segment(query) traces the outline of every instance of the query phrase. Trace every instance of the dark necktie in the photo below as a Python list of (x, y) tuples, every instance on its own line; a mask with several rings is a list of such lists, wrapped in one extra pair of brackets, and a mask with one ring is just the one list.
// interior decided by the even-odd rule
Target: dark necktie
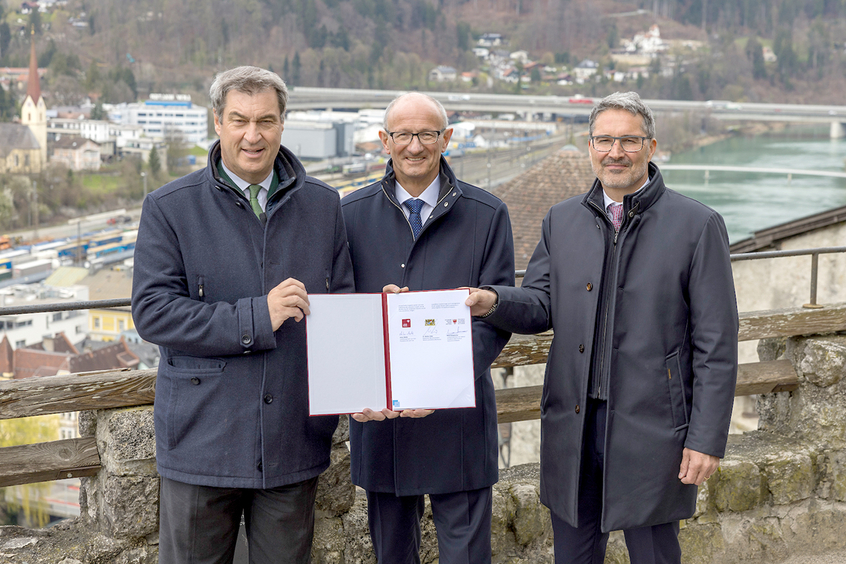
[(623, 209), (623, 205), (617, 202), (609, 204), (608, 208), (611, 218), (612, 224), (614, 225), (615, 231), (619, 231), (622, 223)]
[(409, 209), (410, 213), (408, 218), (413, 231), (414, 237), (416, 240), (422, 228), (422, 221), (420, 212), (424, 204), (424, 201), (420, 199), (408, 199), (402, 203)]
[(252, 209), (258, 218), (263, 211), (260, 205), (257, 197), (262, 187), (259, 185), (249, 185), (250, 199), (250, 204)]

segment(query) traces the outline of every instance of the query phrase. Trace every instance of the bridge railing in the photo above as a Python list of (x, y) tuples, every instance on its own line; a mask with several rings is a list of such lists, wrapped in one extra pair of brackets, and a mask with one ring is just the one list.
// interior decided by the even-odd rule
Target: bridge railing
[[(151, 405), (155, 395), (156, 369), (144, 370), (118, 370), (22, 379), (0, 382), (0, 420), (78, 411), (99, 410)], [(100, 460), (95, 439), (91, 436), (36, 444), (0, 448), (0, 487), (37, 482), (95, 475), (100, 470)], [(739, 341), (846, 331), (846, 303), (818, 308), (809, 308), (741, 313)], [(788, 359), (740, 364), (735, 394), (741, 396), (793, 390), (797, 385), (796, 373)], [(517, 367), (544, 363), (553, 337), (552, 331), (532, 336), (514, 335), (492, 366), (500, 368)], [(497, 390), (498, 422), (503, 423), (540, 418), (540, 401), (542, 386), (531, 386)], [(42, 312), (131, 306), (129, 298), (33, 306), (0, 307), (0, 316)], [(846, 251), (846, 247), (732, 255), (732, 261), (786, 256), (809, 255), (815, 259), (820, 254)], [(812, 282), (812, 304), (816, 300)]]

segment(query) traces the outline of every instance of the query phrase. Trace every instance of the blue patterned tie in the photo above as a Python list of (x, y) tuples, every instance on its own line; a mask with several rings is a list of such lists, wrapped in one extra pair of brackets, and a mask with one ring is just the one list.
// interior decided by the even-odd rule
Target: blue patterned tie
[(422, 221), (420, 212), (424, 204), (424, 201), (420, 199), (408, 199), (402, 203), (409, 209), (410, 213), (409, 218), (408, 218), (413, 231), (414, 237), (416, 240), (422, 228)]

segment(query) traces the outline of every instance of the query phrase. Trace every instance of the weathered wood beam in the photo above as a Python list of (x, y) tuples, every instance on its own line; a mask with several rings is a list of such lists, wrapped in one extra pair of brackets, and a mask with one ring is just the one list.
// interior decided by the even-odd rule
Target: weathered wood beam
[(96, 475), (100, 468), (100, 460), (97, 449), (95, 437), (88, 437), (19, 446), (0, 448), (0, 487)]
[(752, 312), (745, 312), (740, 315), (740, 322), (739, 341), (745, 341), (776, 337), (785, 337), (801, 335), (823, 334), (846, 331), (846, 304), (833, 304), (818, 309), (798, 308)]
[[(739, 341), (747, 341), (765, 338), (812, 334), (823, 334), (841, 331), (846, 331), (846, 304), (836, 304), (817, 309), (800, 308), (741, 313), (740, 318)], [(527, 335), (512, 335), (511, 339), (492, 366), (500, 368), (545, 363), (553, 335), (552, 330), (535, 336)]]
[(792, 391), (798, 388), (798, 378), (790, 360), (778, 360), (753, 363), (739, 364), (737, 383), (734, 396), (742, 396), (771, 393), (785, 391)]
[(156, 369), (112, 371), (30, 378), (0, 382), (0, 419), (7, 419), (67, 412), (125, 407), (152, 404), (154, 400)]
[[(789, 360), (772, 361), (744, 364), (739, 366), (735, 396), (742, 396), (795, 390), (798, 386), (798, 378)], [(525, 387), (500, 389), (496, 391), (496, 396), (498, 416), (498, 423), (504, 423), (527, 420), (540, 419), (540, 401), (542, 393), (542, 386)]]

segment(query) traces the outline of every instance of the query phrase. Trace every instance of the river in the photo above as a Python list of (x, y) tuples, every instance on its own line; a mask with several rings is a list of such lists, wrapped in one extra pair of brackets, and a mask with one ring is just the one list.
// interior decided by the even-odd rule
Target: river
[[(846, 179), (795, 175), (790, 179), (781, 174), (722, 172), (710, 172), (708, 180), (702, 171), (667, 171), (662, 173), (668, 186), (715, 209), (724, 217), (732, 244), (749, 237), (753, 232), (846, 204)], [(722, 165), (780, 168), (843, 172), (846, 155), (846, 139), (835, 140), (829, 139), (829, 128), (795, 126), (780, 132), (750, 137), (738, 136), (686, 152), (674, 154), (669, 162), (673, 164)]]

